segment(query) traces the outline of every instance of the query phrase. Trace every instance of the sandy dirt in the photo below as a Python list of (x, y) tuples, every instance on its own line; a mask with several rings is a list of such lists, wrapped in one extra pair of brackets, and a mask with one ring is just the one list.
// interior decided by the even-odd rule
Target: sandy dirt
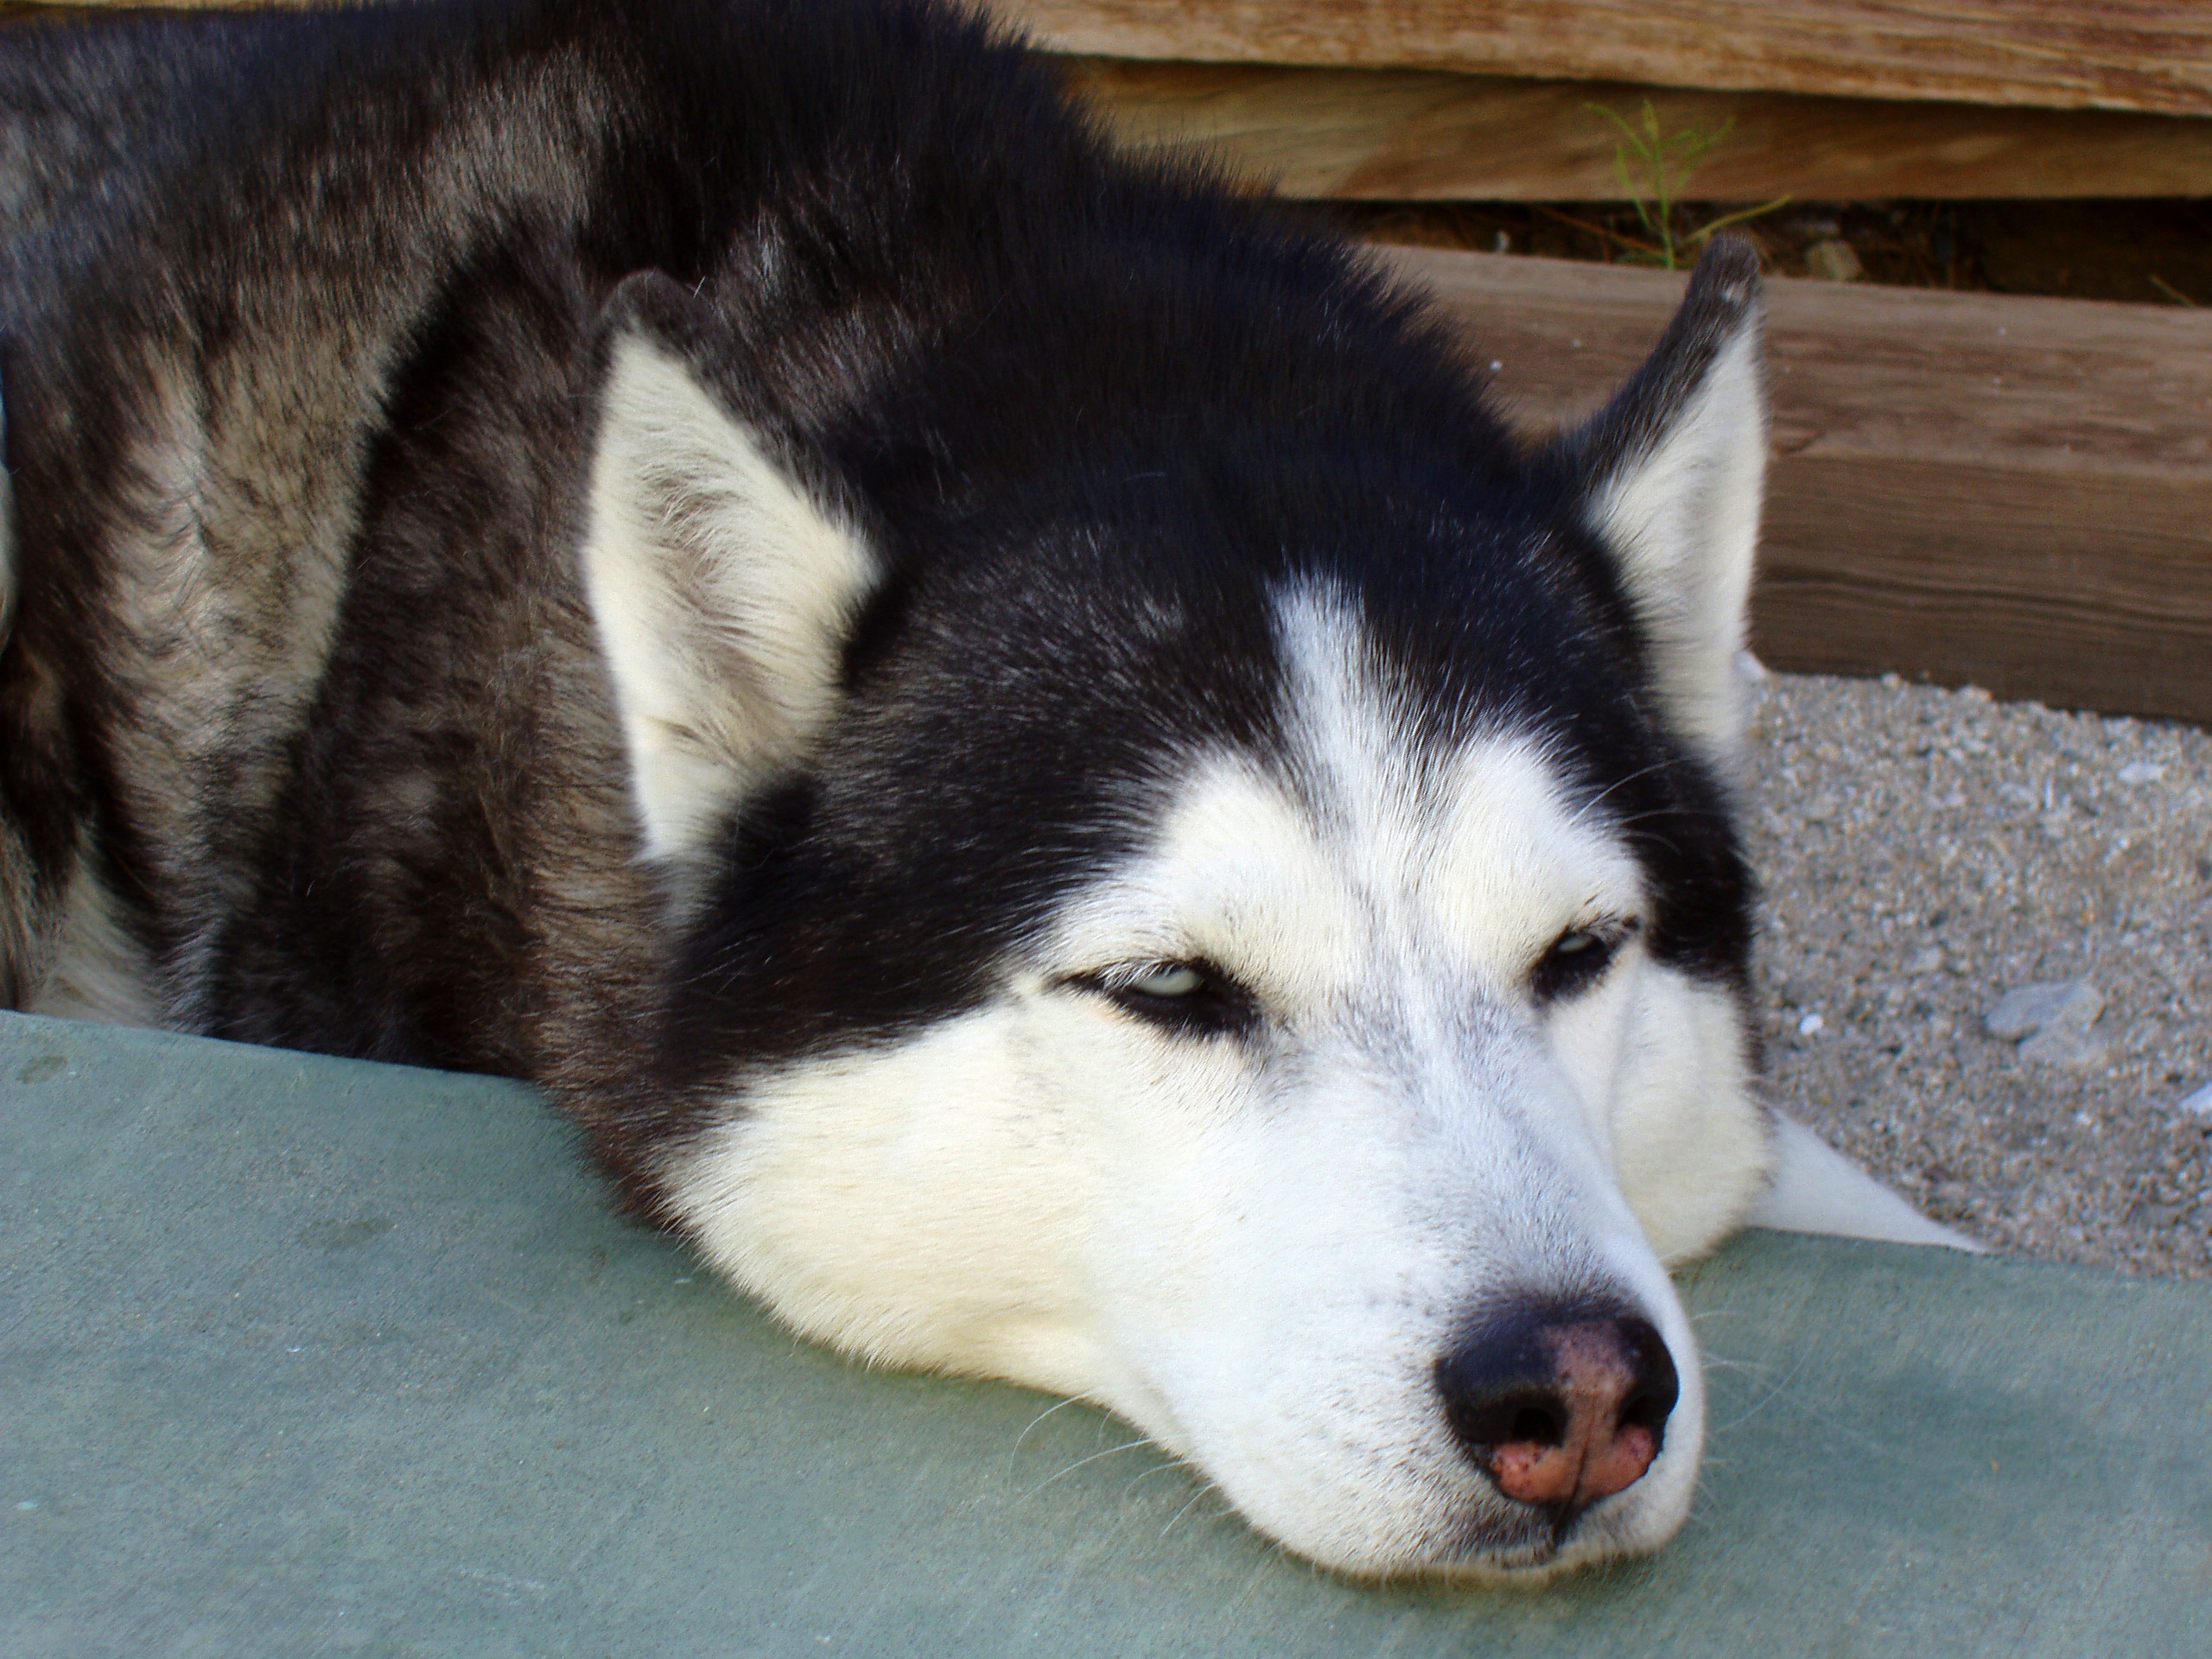
[(2212, 732), (2189, 727), (2077, 715), (1899, 683), (1775, 676), (1759, 688), (1747, 823), (1764, 895), (1758, 987), (1766, 1042), (1764, 1093), (1936, 1215), (2004, 1250), (2141, 1272), (2212, 1278)]

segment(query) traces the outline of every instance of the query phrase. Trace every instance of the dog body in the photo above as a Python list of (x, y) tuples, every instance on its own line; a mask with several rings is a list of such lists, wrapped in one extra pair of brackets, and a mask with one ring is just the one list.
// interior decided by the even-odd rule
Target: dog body
[[(1114, 157), (1014, 48), (926, 8), (751, 0), (524, 1), (13, 29), (0, 38), (0, 286), (12, 632), (0, 658), (0, 999), (17, 1006), (536, 1080), (573, 1116), (619, 1185), (798, 1329), (874, 1361), (1005, 1377), (1104, 1402), (1198, 1465), (1262, 1529), (1350, 1572), (1538, 1573), (1662, 1542), (1686, 1513), (1703, 1433), (1694, 1343), (1664, 1273), (1766, 1205), (1774, 1128), (1747, 1093), (1748, 885), (1728, 809), (1742, 727), (1736, 676), (1764, 457), (1754, 262), (1715, 254), (1650, 364), (1587, 429), (1532, 453), (1502, 431), (1440, 326), (1352, 255), (1184, 168)], [(1874, 1199), (1800, 1137), (1788, 1160), (1842, 1213)]]

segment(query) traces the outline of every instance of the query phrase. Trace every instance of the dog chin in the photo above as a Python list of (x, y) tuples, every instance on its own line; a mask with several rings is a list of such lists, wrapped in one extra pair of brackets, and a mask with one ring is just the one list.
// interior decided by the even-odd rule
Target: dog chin
[(1274, 1536), (1274, 1542), (1338, 1577), (1364, 1586), (1540, 1589), (1578, 1573), (1656, 1552), (1673, 1539), (1688, 1516), (1688, 1502), (1615, 1501), (1603, 1508), (1615, 1512), (1592, 1511), (1561, 1539), (1540, 1518), (1517, 1519), (1506, 1528), (1487, 1523), (1472, 1529), (1479, 1537), (1461, 1535), (1413, 1552), (1344, 1550), (1310, 1547), (1294, 1538)]
[(1351, 1501), (1367, 1514), (1332, 1526), (1324, 1505), (1261, 1490), (1172, 1433), (1138, 1424), (1147, 1436), (1211, 1481), (1246, 1523), (1280, 1548), (1343, 1580), (1364, 1586), (1499, 1586), (1536, 1588), (1583, 1571), (1657, 1552), (1679, 1533), (1690, 1510), (1702, 1438), (1692, 1422), (1635, 1487), (1592, 1506), (1563, 1529), (1526, 1506), (1507, 1503), (1485, 1489), (1444, 1503), (1410, 1504), (1393, 1517), (1387, 1497)]
[(1348, 1578), (1370, 1584), (1399, 1583), (1536, 1589), (1582, 1572), (1656, 1552), (1675, 1537), (1687, 1518), (1689, 1506), (1688, 1487), (1679, 1493), (1662, 1490), (1624, 1494), (1592, 1509), (1561, 1535), (1541, 1516), (1516, 1516), (1505, 1525), (1478, 1523), (1471, 1535), (1440, 1548), (1430, 1558), (1411, 1561), (1348, 1562), (1331, 1568)]

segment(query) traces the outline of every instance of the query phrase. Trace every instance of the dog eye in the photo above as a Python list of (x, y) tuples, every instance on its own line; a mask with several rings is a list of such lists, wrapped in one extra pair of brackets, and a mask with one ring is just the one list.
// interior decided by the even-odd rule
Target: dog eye
[(1187, 963), (1162, 963), (1151, 966), (1133, 977), (1126, 984), (1129, 991), (1143, 996), (1170, 998), (1188, 996), (1204, 988), (1208, 982), (1205, 976)]
[(1248, 1035), (1259, 1023), (1257, 1000), (1227, 975), (1205, 963), (1171, 961), (1074, 977), (1069, 983), (1104, 996), (1125, 1012), (1176, 1035), (1202, 1038)]
[(1620, 947), (1637, 931), (1637, 923), (1627, 921), (1571, 929), (1560, 935), (1537, 962), (1531, 974), (1531, 991), (1539, 1002), (1549, 1002), (1572, 996), (1592, 987), (1602, 977)]

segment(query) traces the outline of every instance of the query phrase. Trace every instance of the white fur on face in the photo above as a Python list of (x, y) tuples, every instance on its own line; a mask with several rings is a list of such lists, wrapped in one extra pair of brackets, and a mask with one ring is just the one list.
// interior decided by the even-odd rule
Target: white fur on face
[[(988, 1007), (895, 1046), (793, 1066), (746, 1088), (730, 1122), (697, 1141), (669, 1171), (674, 1208), (717, 1262), (801, 1330), (882, 1362), (998, 1376), (1103, 1402), (1197, 1464), (1259, 1528), (1319, 1562), (1356, 1573), (1541, 1571), (1658, 1545), (1685, 1515), (1702, 1440), (1702, 1395), (1692, 1336), (1646, 1230), (1671, 1255), (1708, 1244), (1748, 1203), (1762, 1171), (1760, 1122), (1740, 1092), (1741, 1041), (1726, 999), (1625, 946), (1600, 986), (1570, 1007), (1541, 1009), (1526, 990), (1529, 969), (1560, 933), (1590, 922), (1640, 918), (1649, 900), (1618, 831), (1569, 804), (1539, 744), (1502, 733), (1440, 758), (1416, 753), (1344, 609), (1310, 594), (1282, 605), (1294, 717), (1293, 778), (1235, 754), (1196, 758), (1152, 845), (1083, 891)], [(1674, 1351), (1683, 1388), (1662, 1455), (1642, 1481), (1592, 1509), (1559, 1548), (1465, 1459), (1446, 1429), (1433, 1372), (1456, 1335), (1487, 1306), (1609, 1292), (1652, 1321)], [(1251, 1039), (1176, 1037), (1065, 981), (1122, 964), (1197, 959), (1214, 963), (1252, 991), (1264, 1014)]]

